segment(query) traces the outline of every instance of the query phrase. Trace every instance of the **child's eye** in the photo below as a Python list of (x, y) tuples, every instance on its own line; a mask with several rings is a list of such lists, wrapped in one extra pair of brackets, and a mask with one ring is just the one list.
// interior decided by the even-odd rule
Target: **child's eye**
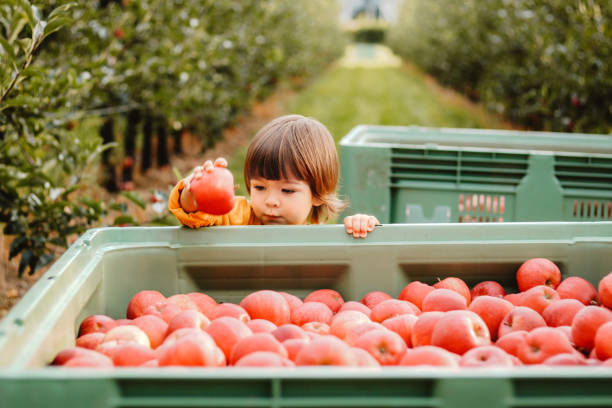
[(257, 185), (253, 187), (256, 189), (254, 190), (262, 191), (266, 188), (263, 187), (265, 186)]
[(282, 192), (287, 194), (291, 194), (295, 192), (295, 190), (289, 189), (282, 189)]

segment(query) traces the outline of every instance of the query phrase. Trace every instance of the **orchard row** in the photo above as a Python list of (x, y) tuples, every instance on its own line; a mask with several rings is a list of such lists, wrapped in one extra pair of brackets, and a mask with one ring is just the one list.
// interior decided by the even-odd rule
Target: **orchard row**
[(218, 303), (210, 296), (197, 292), (166, 297), (156, 290), (144, 290), (134, 295), (128, 304), (126, 318), (117, 320), (104, 315), (91, 315), (80, 324), (76, 345), (59, 351), (52, 364), (70, 367), (101, 367), (124, 366), (156, 367), (171, 366), (262, 366), (289, 367), (306, 365), (385, 366), (389, 365), (412, 366), (426, 365), (456, 367), (544, 365), (612, 365), (612, 272), (602, 279), (597, 287), (576, 275), (562, 280), (558, 267), (547, 258), (536, 258), (526, 261), (517, 271), (517, 282), (520, 292), (507, 294), (502, 286), (494, 281), (481, 282), (470, 289), (464, 281), (456, 277), (449, 277), (431, 285), (416, 281), (409, 283), (396, 299), (381, 291), (370, 292), (359, 301), (346, 301), (332, 288), (313, 291), (303, 300), (289, 293), (269, 290), (256, 291), (245, 296), (240, 303)]

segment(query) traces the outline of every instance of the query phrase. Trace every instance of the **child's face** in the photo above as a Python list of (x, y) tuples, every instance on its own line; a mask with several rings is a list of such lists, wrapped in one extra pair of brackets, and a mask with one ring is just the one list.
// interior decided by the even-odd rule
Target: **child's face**
[(250, 181), (250, 189), (251, 205), (256, 217), (265, 225), (273, 224), (282, 225), (289, 225), (306, 224), (313, 205), (320, 205), (317, 199), (313, 199), (310, 187), (306, 182), (292, 178), (288, 179), (274, 180), (259, 178), (255, 178)]

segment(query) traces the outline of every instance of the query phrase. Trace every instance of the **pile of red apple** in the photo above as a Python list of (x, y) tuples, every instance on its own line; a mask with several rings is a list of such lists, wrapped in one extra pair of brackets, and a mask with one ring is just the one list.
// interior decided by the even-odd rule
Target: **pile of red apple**
[(88, 316), (80, 325), (76, 346), (59, 351), (52, 364), (73, 367), (139, 366), (144, 367), (179, 366), (264, 366), (287, 367), (310, 365), (372, 366), (389, 365), (412, 366), (425, 365), (459, 367), (546, 365), (612, 365), (612, 271), (599, 282), (598, 290), (586, 280), (573, 276), (562, 281), (558, 267), (548, 259), (534, 258), (523, 263), (516, 273), (520, 293), (507, 294), (500, 284), (494, 281), (481, 282), (470, 289), (460, 278), (448, 277), (432, 286), (415, 280), (405, 287), (397, 299), (378, 291), (367, 293), (360, 302), (344, 300), (338, 292), (330, 289), (315, 290), (303, 300), (289, 293), (265, 290), (250, 293), (238, 304), (220, 303), (203, 293), (178, 294), (167, 298), (158, 291), (146, 290), (134, 295), (128, 305), (126, 319), (116, 320), (104, 315)]

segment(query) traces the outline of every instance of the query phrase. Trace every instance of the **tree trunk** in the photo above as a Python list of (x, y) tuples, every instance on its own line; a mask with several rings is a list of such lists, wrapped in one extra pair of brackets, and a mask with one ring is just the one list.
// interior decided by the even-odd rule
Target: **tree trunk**
[[(106, 149), (102, 154), (102, 162), (103, 186), (110, 192), (118, 192), (119, 190), (115, 176), (115, 172), (110, 160), (113, 149)], [(104, 144), (110, 143), (114, 142), (114, 119), (110, 116), (104, 122), (99, 131)]]
[(141, 172), (144, 174), (148, 169), (152, 167), (152, 149), (153, 127), (153, 118), (151, 114), (147, 113), (144, 118), (143, 131), (143, 146), (141, 156), (142, 157), (141, 164)]
[(175, 154), (182, 154), (183, 152), (182, 139), (183, 130), (182, 128), (180, 129), (174, 129), (172, 130), (172, 134), (174, 141), (174, 147), (173, 149)]
[(133, 180), (133, 172), (135, 161), (135, 144), (138, 133), (138, 125), (141, 119), (140, 111), (136, 110), (131, 110), (127, 116), (127, 124), (124, 142), (124, 158), (122, 172), (122, 183), (131, 183)]
[(168, 144), (168, 135), (167, 122), (164, 117), (160, 117), (157, 122), (157, 166), (160, 167), (168, 166), (170, 164)]

